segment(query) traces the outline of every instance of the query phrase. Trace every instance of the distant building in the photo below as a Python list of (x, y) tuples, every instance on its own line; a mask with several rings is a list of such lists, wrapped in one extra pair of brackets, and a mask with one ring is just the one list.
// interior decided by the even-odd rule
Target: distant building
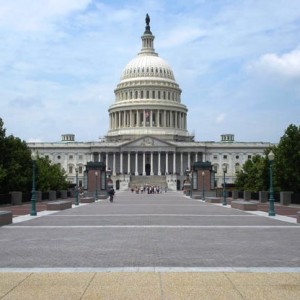
[(186, 169), (190, 169), (195, 161), (209, 161), (213, 166), (215, 173), (216, 186), (221, 186), (223, 179), (222, 165), (227, 165), (226, 182), (233, 183), (237, 172), (244, 163), (254, 155), (263, 155), (265, 149), (269, 147), (271, 143), (255, 142), (235, 142), (233, 134), (222, 134), (219, 142), (194, 141), (194, 137), (187, 131), (187, 107), (181, 103), (181, 90), (168, 63), (157, 55), (154, 49), (154, 37), (151, 32), (148, 18), (142, 40), (142, 49), (135, 58), (130, 61), (122, 72), (121, 79), (115, 90), (115, 103), (109, 107), (109, 129), (105, 138), (101, 141), (87, 142), (75, 142), (75, 134), (63, 134), (60, 142), (28, 143), (29, 147), (38, 151), (40, 156), (48, 157), (52, 163), (59, 164), (66, 172), (71, 183), (75, 183), (76, 177), (75, 169), (78, 168), (79, 178), (79, 185), (84, 185), (84, 174), (86, 162), (104, 162), (112, 172), (112, 177), (116, 188), (125, 189), (131, 184), (138, 185), (149, 183), (168, 186), (169, 189), (182, 189)]

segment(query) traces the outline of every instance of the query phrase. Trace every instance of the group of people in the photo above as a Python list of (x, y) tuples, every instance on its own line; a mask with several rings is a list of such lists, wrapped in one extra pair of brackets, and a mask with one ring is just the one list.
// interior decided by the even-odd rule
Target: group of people
[(167, 192), (167, 187), (155, 186), (146, 185), (139, 187), (140, 186), (136, 186), (131, 188), (131, 192), (139, 193), (144, 194), (142, 193), (149, 194), (159, 194), (163, 192)]

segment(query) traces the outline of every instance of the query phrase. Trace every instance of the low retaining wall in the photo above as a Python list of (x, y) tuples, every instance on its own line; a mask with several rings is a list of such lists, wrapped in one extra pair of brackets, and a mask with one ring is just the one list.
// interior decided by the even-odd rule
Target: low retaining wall
[(222, 203), (222, 198), (216, 197), (206, 197), (205, 201), (209, 203)]
[(231, 202), (231, 208), (240, 209), (240, 210), (249, 211), (253, 211), (257, 210), (257, 203), (249, 201), (241, 200), (236, 200)]
[(95, 198), (93, 197), (83, 197), (85, 198), (80, 198), (80, 203), (91, 203), (95, 202)]
[(71, 201), (67, 201), (63, 200), (64, 201), (56, 201), (47, 203), (47, 210), (62, 210), (72, 208), (72, 203)]
[(0, 226), (7, 225), (12, 223), (12, 212), (10, 211), (0, 211)]

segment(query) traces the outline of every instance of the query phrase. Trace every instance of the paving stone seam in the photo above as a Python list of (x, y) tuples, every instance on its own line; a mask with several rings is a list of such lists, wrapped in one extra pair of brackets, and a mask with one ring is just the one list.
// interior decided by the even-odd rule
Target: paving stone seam
[(300, 267), (294, 267), (296, 268), (288, 267), (118, 267), (108, 268), (86, 267), (75, 268), (65, 267), (67, 268), (62, 267), (58, 268), (0, 268), (0, 273), (67, 273), (132, 273), (300, 273)]
[(77, 228), (87, 228), (85, 229), (94, 228), (131, 228), (146, 229), (144, 228), (151, 229), (160, 229), (164, 228), (169, 229), (188, 229), (207, 228), (224, 229), (233, 228), (256, 229), (292, 229), (290, 228), (296, 229), (300, 229), (300, 225), (271, 225), (273, 226), (267, 225), (19, 225), (15, 226), (7, 225), (1, 228), (20, 229), (49, 229), (68, 228), (72, 229)]
[(92, 277), (84, 290), (80, 298), (80, 299), (84, 299), (83, 298), (86, 292), (90, 286), (94, 279), (96, 275), (96, 273), (94, 273)]
[(161, 274), (163, 273), (159, 272), (159, 277), (160, 287), (160, 291), (161, 299), (164, 300), (164, 291), (162, 278)]
[(239, 215), (235, 214), (231, 215), (226, 214), (224, 215), (218, 215), (204, 214), (206, 215), (200, 214), (151, 214), (94, 214), (86, 215), (82, 214), (76, 215), (64, 215), (60, 214), (58, 215), (49, 215), (49, 217), (98, 217), (120, 217), (124, 216), (133, 217), (138, 216), (136, 217), (143, 216), (153, 216), (176, 217), (181, 217), (179, 216), (188, 217), (244, 217), (258, 217), (255, 215), (245, 215), (243, 214)]
[(225, 271), (224, 273), (223, 273), (226, 278), (231, 284), (234, 290), (239, 294), (242, 299), (245, 299), (238, 287), (237, 287), (226, 273)]
[(31, 276), (32, 276), (32, 273), (29, 273), (31, 274), (27, 274), (29, 275), (25, 277), (25, 278), (15, 285), (6, 293), (2, 296), (1, 295), (0, 299), (6, 298), (5, 297), (18, 287), (24, 282)]

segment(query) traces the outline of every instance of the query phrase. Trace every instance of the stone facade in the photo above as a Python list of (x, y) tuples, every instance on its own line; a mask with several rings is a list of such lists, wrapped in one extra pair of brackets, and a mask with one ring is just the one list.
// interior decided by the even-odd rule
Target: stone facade
[(246, 160), (257, 154), (263, 155), (265, 149), (269, 147), (271, 143), (256, 143), (234, 142), (234, 134), (221, 134), (221, 142), (194, 141), (194, 137), (187, 131), (187, 107), (181, 103), (181, 90), (175, 79), (172, 69), (154, 50), (154, 37), (151, 32), (149, 24), (147, 24), (142, 39), (142, 49), (134, 59), (128, 63), (122, 73), (121, 79), (115, 90), (115, 102), (109, 108), (109, 130), (104, 140), (92, 142), (76, 142), (74, 134), (63, 134), (61, 142), (51, 143), (28, 143), (29, 147), (38, 151), (40, 156), (48, 156), (52, 163), (59, 164), (66, 172), (71, 183), (76, 183), (76, 167), (78, 171), (80, 187), (84, 185), (84, 175), (85, 167), (88, 162), (104, 162), (107, 167), (111, 169), (114, 183), (119, 183), (120, 188), (125, 189), (130, 183), (132, 176), (165, 176), (167, 185), (172, 189), (181, 189), (185, 178), (185, 169), (190, 169), (195, 161), (210, 161), (213, 166), (215, 172), (216, 185), (221, 186), (223, 178), (222, 167), (225, 163), (227, 167), (226, 182), (233, 183), (237, 172)]

